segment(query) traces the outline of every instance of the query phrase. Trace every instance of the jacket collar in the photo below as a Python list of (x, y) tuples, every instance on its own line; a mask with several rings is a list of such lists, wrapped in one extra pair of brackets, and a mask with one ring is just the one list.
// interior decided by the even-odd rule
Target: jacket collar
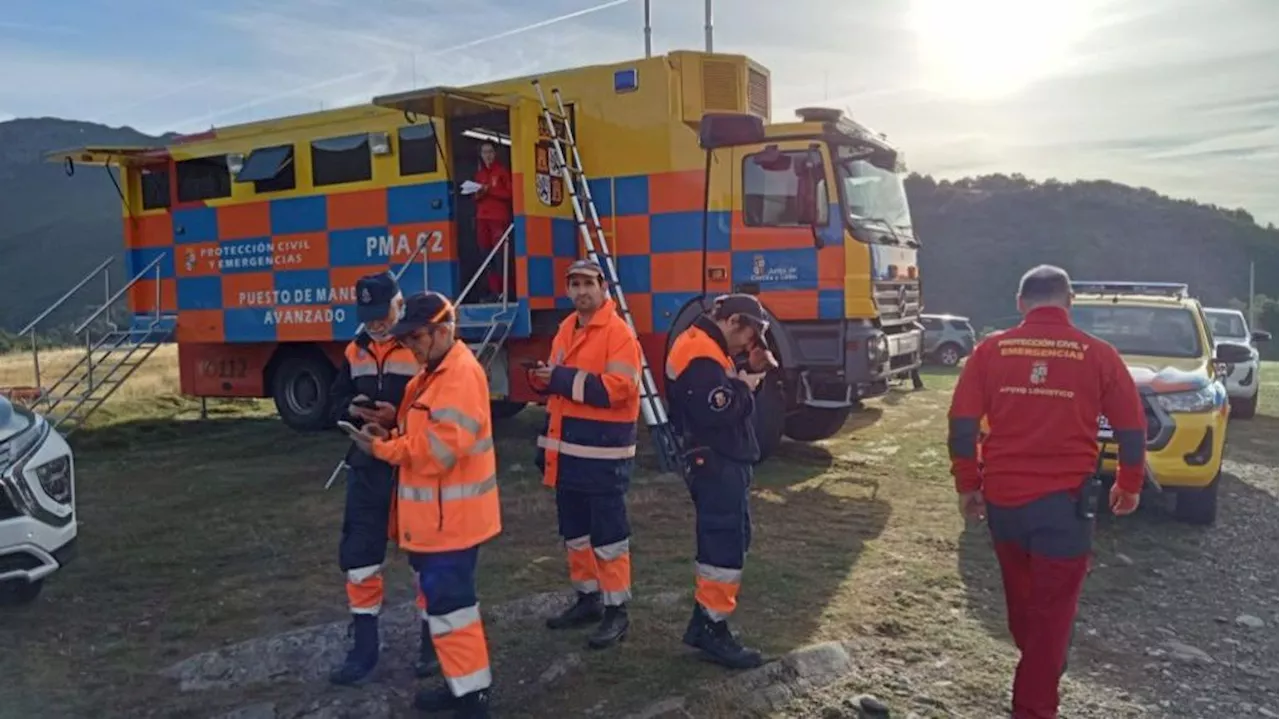
[(1040, 324), (1063, 325), (1070, 325), (1071, 321), (1069, 311), (1063, 308), (1050, 306), (1045, 306), (1033, 309), (1026, 313), (1023, 320), (1023, 324)]
[[(607, 298), (601, 306), (592, 316), (591, 320), (587, 323), (586, 327), (601, 327), (608, 324), (616, 313), (616, 306), (613, 300)], [(575, 312), (573, 316), (575, 327), (580, 328), (584, 327), (580, 323), (581, 317)]]
[(707, 334), (718, 346), (726, 357), (731, 357), (725, 336), (716, 322), (706, 315), (701, 315), (694, 319), (693, 325)]

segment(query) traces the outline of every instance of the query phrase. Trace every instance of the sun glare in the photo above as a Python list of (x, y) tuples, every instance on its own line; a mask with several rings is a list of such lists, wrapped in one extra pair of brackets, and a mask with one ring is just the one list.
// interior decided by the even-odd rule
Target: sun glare
[(927, 90), (957, 97), (987, 99), (1013, 93), (1063, 67), (1070, 59), (1072, 47), (1087, 33), (1090, 0), (912, 0), (909, 12), (910, 25), (916, 36), (917, 52), (921, 65), (921, 83)]

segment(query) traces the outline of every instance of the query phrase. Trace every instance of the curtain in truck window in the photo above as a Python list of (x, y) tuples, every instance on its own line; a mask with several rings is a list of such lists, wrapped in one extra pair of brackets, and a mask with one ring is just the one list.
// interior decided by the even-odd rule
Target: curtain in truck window
[(372, 163), (368, 134), (361, 134), (329, 138), (313, 141), (311, 145), (313, 186), (319, 186), (365, 181), (372, 179)]

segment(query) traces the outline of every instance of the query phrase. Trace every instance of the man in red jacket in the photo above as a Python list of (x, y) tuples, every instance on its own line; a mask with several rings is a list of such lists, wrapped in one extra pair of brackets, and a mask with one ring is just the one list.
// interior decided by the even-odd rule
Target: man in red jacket
[[(1066, 271), (1046, 264), (1028, 271), (1022, 278), (1017, 302), (1023, 323), (980, 342), (962, 370), (949, 412), (949, 449), (961, 513), (968, 518), (987, 520), (1002, 573), (1010, 631), (1021, 655), (1013, 683), (1013, 719), (1057, 719), (1059, 680), (1065, 666), (1078, 599), (1090, 561), (1093, 523), (1088, 503), (1095, 498), (1086, 481), (1097, 471), (1099, 414), (1108, 417), (1118, 443), (1119, 467), (1109, 498), (1112, 513), (1125, 516), (1136, 509), (1145, 477), (1145, 418), (1138, 390), (1117, 350), (1111, 345), (1073, 327), (1070, 320), (1071, 286)], [(978, 462), (979, 426), (985, 416), (988, 426)]]
[[(494, 248), (512, 221), (511, 205), (513, 193), (511, 173), (498, 161), (493, 143), (484, 142), (480, 150), (481, 164), (472, 180), (482, 186), (475, 194), (476, 241), (485, 256)], [(499, 253), (489, 265), (487, 273), (487, 288), (494, 301), (503, 293), (503, 256)], [(503, 252), (509, 252), (509, 243)]]

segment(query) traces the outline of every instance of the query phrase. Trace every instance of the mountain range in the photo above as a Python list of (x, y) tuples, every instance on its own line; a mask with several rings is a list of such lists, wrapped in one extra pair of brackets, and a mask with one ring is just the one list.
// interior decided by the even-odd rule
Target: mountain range
[[(1255, 264), (1255, 294), (1277, 298), (1280, 238), (1274, 225), (1261, 226), (1244, 210), (1218, 207), (1107, 181), (1035, 181), (1016, 174), (941, 180), (914, 173), (906, 182), (916, 228), (922, 242), (920, 263), (926, 312), (968, 315), (976, 328), (1008, 326), (1017, 320), (1013, 297), (1021, 272), (1042, 261), (1063, 266), (1077, 279), (1186, 282), (1207, 306), (1241, 306), (1248, 300), (1250, 262)], [(0, 307), (0, 332), (18, 330), (108, 256), (122, 256), (121, 202), (106, 169), (80, 165), (69, 178), (63, 166), (43, 161), (45, 151), (83, 145), (156, 145), (172, 138), (146, 135), (130, 128), (51, 118), (0, 121), (0, 285), (6, 292)], [(52, 327), (80, 319), (103, 294), (88, 287), (48, 322)], [(1273, 299), (1260, 301), (1260, 327), (1276, 333), (1277, 313)], [(113, 287), (125, 281), (123, 261), (112, 266)], [(1275, 346), (1263, 350), (1274, 356)]]

